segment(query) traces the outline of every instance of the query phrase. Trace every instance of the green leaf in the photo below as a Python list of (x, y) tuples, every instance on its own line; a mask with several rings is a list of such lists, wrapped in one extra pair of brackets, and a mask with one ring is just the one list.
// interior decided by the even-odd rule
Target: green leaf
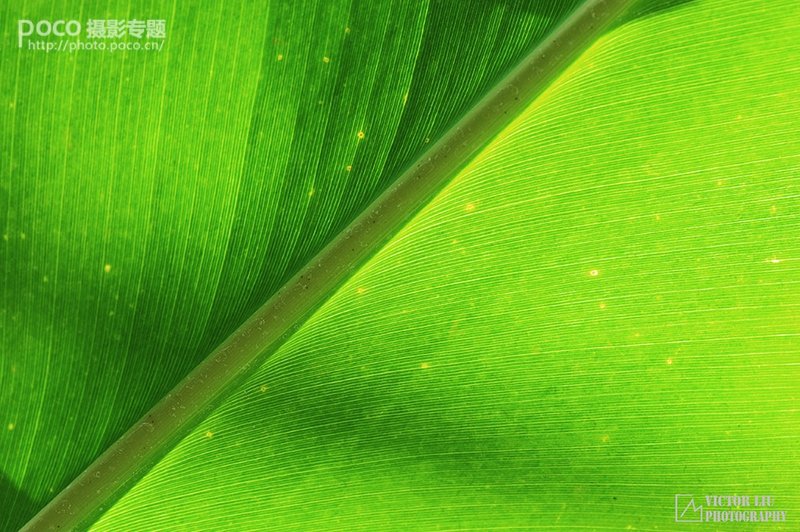
[(790, 517), (798, 510), (798, 323), (798, 194), (800, 87), (799, 11), (795, 3), (726, 2), (722, 0), (693, 4), (628, 24), (600, 41), (340, 291), (233, 396), (191, 434), (97, 523), (97, 530), (154, 528), (317, 530), (503, 529), (508, 528), (669, 529), (673, 523), (675, 493), (771, 494)]
[[(532, 528), (667, 529), (673, 522), (675, 493), (771, 494), (791, 521), (769, 527), (790, 530), (798, 505), (798, 383), (797, 258), (800, 85), (800, 9), (792, 2), (706, 0), (630, 22), (599, 41), (293, 335), (251, 378), (175, 448), (95, 525), (100, 530), (188, 529), (368, 530)], [(37, 106), (13, 121), (2, 152), (25, 164), (9, 183), (4, 342), (1, 410), (24, 419), (2, 441), (2, 462), (10, 481), (41, 502), (45, 479), (64, 482), (214, 346), (419, 152), (427, 130), (396, 122), (394, 132), (413, 146), (386, 141), (377, 153), (387, 161), (344, 185), (326, 164), (351, 146), (344, 127), (321, 137), (309, 123), (295, 122), (289, 131), (310, 136), (304, 145), (285, 144), (271, 107), (291, 96), (252, 86), (250, 102), (265, 102), (245, 117), (217, 98), (253, 76), (231, 68), (228, 87), (188, 70), (212, 71), (191, 62), (173, 70), (187, 78), (171, 80), (172, 66), (160, 65), (179, 109), (156, 136), (170, 148), (124, 149), (103, 134), (129, 139), (118, 125), (90, 135), (89, 102), (107, 105), (97, 116), (119, 117), (127, 100), (153, 88), (142, 81), (136, 92), (119, 83), (117, 99), (72, 97), (77, 124), (54, 115), (57, 99), (30, 85), (12, 94), (37, 94)], [(26, 58), (24, 83), (67, 80), (81, 67), (112, 76), (120, 59), (81, 56), (74, 65), (60, 58)], [(327, 210), (297, 203), (309, 184), (298, 167), (338, 188)], [(455, 29), (476, 40), (473, 15), (431, 37), (421, 19), (413, 27), (448, 51)], [(427, 97), (446, 106), (452, 94), (431, 79), (419, 94), (419, 125), (431, 115)], [(314, 25), (341, 12), (337, 5), (326, 19), (299, 15), (291, 28), (307, 32), (300, 44), (322, 34)], [(116, 321), (103, 315), (116, 294), (141, 302)], [(119, 269), (112, 253), (139, 259), (137, 274), (113, 281)], [(102, 201), (66, 184), (74, 175), (93, 176), (81, 184), (104, 194)], [(73, 159), (64, 128), (92, 145)], [(216, 132), (198, 100), (231, 121)], [(132, 53), (124, 58), (139, 76), (155, 67)], [(308, 60), (286, 88), (317, 77)], [(55, 259), (57, 276), (43, 289), (37, 276)], [(422, 71), (432, 67), (439, 51), (414, 56)], [(453, 103), (438, 132), (466, 109), (465, 103)], [(241, 149), (239, 156), (210, 148), (220, 138)], [(182, 15), (215, 29), (205, 11)], [(91, 224), (93, 230), (74, 242), (65, 234)], [(121, 352), (109, 340), (116, 327), (125, 333)], [(257, 175), (276, 164), (273, 181), (260, 185)], [(361, 108), (365, 115), (390, 108), (381, 101)], [(149, 225), (136, 208), (150, 208), (158, 224)], [(45, 126), (61, 144), (16, 139), (45, 138)], [(101, 171), (115, 160), (131, 174)], [(468, 41), (464, 49), (487, 53), (484, 44)], [(238, 168), (233, 192), (224, 169)], [(83, 265), (96, 254), (94, 279)], [(394, 63), (374, 83), (401, 69)], [(515, 40), (499, 31), (498, 46)], [(189, 57), (170, 48), (173, 62)], [(172, 165), (154, 164), (167, 153)]]
[[(0, 185), (3, 227), (2, 356), (0, 360), (0, 410), (4, 419), (0, 450), (4, 487), (17, 495), (4, 497), (1, 528), (15, 528), (25, 522), (176, 384), (377, 195), (536, 42), (568, 13), (572, 3), (527, 5), (385, 2), (359, 5), (343, 2), (218, 5), (209, 2), (170, 8), (152, 2), (114, 11), (99, 3), (56, 6), (48, 2), (3, 6), (3, 20), (144, 18), (168, 20), (168, 35), (161, 53), (45, 53), (6, 46), (0, 52), (2, 79)], [(16, 25), (3, 24), (3, 42), (17, 43)]]

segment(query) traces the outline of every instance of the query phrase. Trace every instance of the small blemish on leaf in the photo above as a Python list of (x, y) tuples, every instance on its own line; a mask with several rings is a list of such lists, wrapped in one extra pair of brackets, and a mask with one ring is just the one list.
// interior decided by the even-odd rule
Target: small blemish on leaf
[(215, 434), (211, 431), (207, 431), (205, 434), (205, 437), (209, 439), (211, 439), (214, 435)]
[(284, 55), (279, 53), (278, 55), (277, 53), (277, 61), (282, 61), (284, 59)]
[(111, 264), (105, 264), (104, 268), (103, 269), (105, 273), (110, 273), (112, 268)]
[(430, 368), (430, 364), (428, 362), (424, 362), (420, 364), (420, 368), (423, 369), (428, 369)]
[(363, 131), (359, 131), (357, 134), (357, 138), (360, 140), (362, 140), (365, 138), (365, 134)]

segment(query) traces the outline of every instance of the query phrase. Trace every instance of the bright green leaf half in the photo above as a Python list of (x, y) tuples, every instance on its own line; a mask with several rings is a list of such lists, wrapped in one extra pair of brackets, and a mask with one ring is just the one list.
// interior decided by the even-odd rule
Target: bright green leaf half
[(773, 495), (776, 508), (788, 511), (788, 524), (734, 525), (737, 530), (795, 530), (800, 509), (798, 384), (800, 380), (800, 180), (800, 8), (796, 2), (706, 0), (624, 25), (597, 44), (321, 309), (255, 376), (178, 446), (96, 524), (97, 530), (254, 530), (673, 529), (675, 493)]

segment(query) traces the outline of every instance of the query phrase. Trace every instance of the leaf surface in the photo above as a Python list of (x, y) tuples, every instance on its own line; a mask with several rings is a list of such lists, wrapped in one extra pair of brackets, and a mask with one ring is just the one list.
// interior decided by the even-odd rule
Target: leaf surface
[[(45, 53), (5, 46), (0, 49), (0, 131), (0, 219), (3, 223), (0, 385), (0, 465), (4, 492), (0, 529), (19, 527), (184, 376), (383, 189), (511, 66), (569, 12), (574, 2), (537, 2), (511, 5), (501, 2), (338, 2), (196, 3), (176, 5), (147, 2), (111, 10), (103, 2), (3, 4), (2, 20), (141, 18), (168, 20), (168, 33), (162, 53)], [(16, 25), (3, 23), (3, 43), (17, 43)]]
[[(798, 194), (800, 94), (800, 10), (795, 2), (706, 0), (631, 22), (598, 42), (325, 305), (251, 379), (178, 446), (96, 524), (96, 528), (342, 530), (487, 529), (665, 529), (673, 524), (676, 493), (771, 494), (790, 517), (800, 508), (797, 390), (798, 374)], [(792, 521), (768, 525), (775, 530), (793, 530)], [(737, 529), (760, 529), (758, 524), (737, 523)]]

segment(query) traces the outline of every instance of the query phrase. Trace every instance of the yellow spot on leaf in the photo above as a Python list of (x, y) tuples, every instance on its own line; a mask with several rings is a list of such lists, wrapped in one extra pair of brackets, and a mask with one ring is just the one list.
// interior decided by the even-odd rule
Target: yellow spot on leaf
[(344, 31), (345, 31), (345, 34), (349, 34), (351, 30), (349, 27), (346, 27)]
[(214, 434), (212, 431), (208, 431), (205, 433), (205, 437), (210, 439), (211, 438), (215, 435)]
[(277, 56), (277, 60), (280, 61), (282, 61), (284, 59), (284, 55), (279, 53)]
[(323, 62), (327, 64), (328, 63), (330, 62), (330, 58), (326, 56), (325, 55), (322, 59)]
[(476, 207), (474, 203), (468, 203), (465, 207), (465, 211), (468, 212), (472, 212), (474, 211)]
[(315, 188), (313, 187), (311, 187), (308, 193), (308, 196), (311, 197), (315, 194)]
[(260, 389), (261, 393), (266, 393), (268, 389), (268, 386), (265, 384), (264, 384), (260, 386)]
[(357, 134), (357, 138), (360, 140), (362, 140), (365, 138), (365, 134), (363, 131), (359, 131)]
[(8, 423), (7, 428), (8, 431), (13, 431), (15, 428), (15, 423), (11, 422), (12, 423)]
[(104, 268), (104, 272), (106, 273), (110, 273), (112, 266), (109, 264), (105, 264)]
[(607, 443), (608, 442), (610, 438), (609, 435), (605, 434), (601, 436), (601, 440), (603, 443)]
[(599, 307), (601, 310), (606, 309), (607, 305), (605, 304), (607, 303), (601, 302), (599, 303)]
[(673, 363), (673, 359), (672, 357), (668, 357), (666, 360), (666, 364), (668, 365), (672, 365)]
[(595, 269), (593, 269), (589, 271), (589, 275), (593, 277), (595, 277), (599, 276), (599, 270)]
[(352, 170), (352, 165), (347, 165), (345, 168), (347, 172), (353, 171)]
[(356, 290), (359, 295), (364, 295), (362, 294), (366, 293), (366, 288), (362, 287), (358, 287), (357, 290)]
[(424, 362), (420, 364), (420, 368), (423, 369), (428, 369), (430, 368), (430, 364), (426, 362)]

